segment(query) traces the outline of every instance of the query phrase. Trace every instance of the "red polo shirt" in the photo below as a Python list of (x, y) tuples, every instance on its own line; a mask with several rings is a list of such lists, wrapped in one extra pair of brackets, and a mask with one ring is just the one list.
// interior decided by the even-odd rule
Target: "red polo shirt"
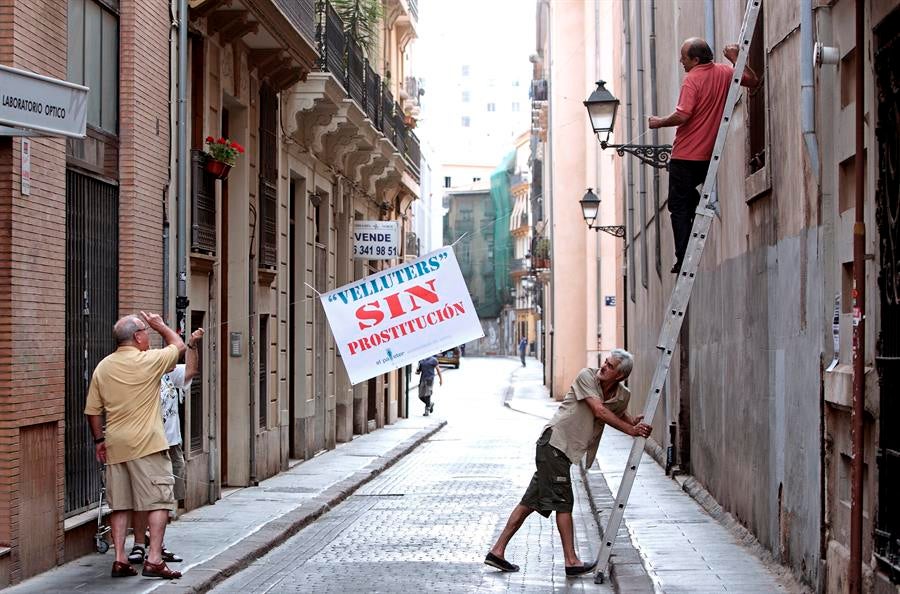
[[(675, 111), (688, 118), (685, 123), (677, 127), (671, 158), (695, 161), (706, 161), (710, 159), (734, 70), (732, 66), (719, 63), (708, 63), (695, 66), (686, 75), (682, 85)], [(746, 86), (746, 77), (742, 77), (741, 83)]]

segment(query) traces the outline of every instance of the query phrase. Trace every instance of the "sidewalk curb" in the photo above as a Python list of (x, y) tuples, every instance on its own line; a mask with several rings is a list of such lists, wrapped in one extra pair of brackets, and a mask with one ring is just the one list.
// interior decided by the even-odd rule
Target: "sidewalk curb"
[[(653, 594), (655, 592), (652, 580), (649, 576), (640, 553), (629, 536), (626, 543), (621, 537), (618, 543), (614, 543), (614, 552), (610, 557), (606, 577), (613, 588), (616, 592), (641, 593)], [(587, 493), (590, 506), (600, 533), (601, 543), (605, 540), (604, 528), (605, 524), (601, 522), (601, 511), (598, 507), (595, 495), (590, 484), (590, 478), (582, 460), (578, 465), (584, 487)], [(603, 479), (606, 489), (604, 495), (615, 501), (604, 476)]]
[(382, 473), (446, 426), (447, 421), (442, 421), (436, 425), (422, 430), (387, 452), (377, 460), (327, 489), (301, 506), (266, 523), (258, 530), (212, 558), (189, 569), (181, 579), (167, 583), (153, 591), (164, 593), (207, 592), (219, 583), (243, 569), (275, 547), (281, 544), (354, 493), (358, 489)]

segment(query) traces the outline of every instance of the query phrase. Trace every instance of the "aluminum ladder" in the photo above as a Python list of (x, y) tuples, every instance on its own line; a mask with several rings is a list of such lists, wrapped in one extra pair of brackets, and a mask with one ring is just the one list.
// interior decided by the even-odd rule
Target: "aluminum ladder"
[[(675, 287), (670, 298), (665, 319), (657, 344), (660, 353), (648, 394), (644, 411), (644, 423), (651, 424), (670, 368), (672, 357), (692, 292), (695, 278), (715, 211), (710, 206), (710, 198), (714, 190), (719, 166), (734, 108), (741, 93), (740, 83), (747, 61), (747, 55), (753, 35), (762, 0), (748, 0), (739, 39), (739, 52), (713, 150), (707, 175), (704, 182), (689, 241)], [(614, 506), (603, 535), (603, 540), (596, 562), (595, 584), (604, 583), (613, 546), (621, 524), (626, 506), (644, 450), (645, 438), (635, 438), (617, 494)]]

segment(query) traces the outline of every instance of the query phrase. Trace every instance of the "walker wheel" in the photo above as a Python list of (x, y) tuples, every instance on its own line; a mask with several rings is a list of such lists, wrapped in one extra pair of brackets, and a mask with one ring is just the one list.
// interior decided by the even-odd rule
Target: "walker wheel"
[(95, 538), (95, 544), (97, 552), (101, 554), (105, 554), (109, 549), (109, 543), (105, 539), (101, 538)]
[(605, 580), (604, 573), (602, 572), (598, 572), (595, 577), (594, 579), (594, 583), (597, 584), (603, 584)]

